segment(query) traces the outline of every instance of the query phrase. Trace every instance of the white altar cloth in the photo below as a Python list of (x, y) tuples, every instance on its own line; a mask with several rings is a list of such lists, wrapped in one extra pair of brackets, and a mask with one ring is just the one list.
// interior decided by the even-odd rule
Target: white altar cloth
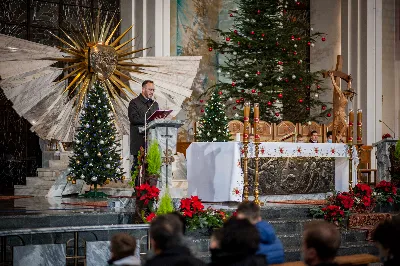
[[(216, 202), (233, 201), (242, 201), (243, 185), (243, 172), (241, 166), (240, 159), (243, 155), (242, 144), (238, 142), (193, 142), (187, 150), (187, 165), (188, 195), (196, 195), (204, 201)], [(335, 158), (335, 190), (340, 191), (348, 191), (349, 184), (348, 180), (349, 166), (349, 152), (347, 144), (331, 143), (299, 143), (277, 142), (262, 142), (259, 147), (259, 157), (328, 157)], [(356, 171), (358, 163), (357, 154), (353, 148), (353, 185), (356, 185), (357, 178)], [(249, 145), (249, 157), (254, 157), (254, 146), (252, 142)]]

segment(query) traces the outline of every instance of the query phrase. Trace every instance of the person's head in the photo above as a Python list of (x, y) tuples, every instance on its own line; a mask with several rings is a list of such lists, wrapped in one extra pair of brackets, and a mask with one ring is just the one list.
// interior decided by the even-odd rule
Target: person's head
[(222, 231), (222, 236), (220, 244), (220, 249), (224, 252), (238, 255), (241, 254), (244, 256), (251, 255), (255, 254), (259, 246), (260, 238), (257, 228), (246, 219), (239, 219), (235, 217), (231, 217), (224, 225)]
[(119, 260), (126, 257), (131, 256), (135, 254), (136, 246), (136, 239), (132, 236), (128, 234), (124, 233), (119, 233), (112, 236), (111, 241), (111, 260), (114, 261)]
[(318, 141), (318, 135), (317, 131), (313, 130), (314, 131), (311, 131), (310, 135), (310, 139), (315, 142)]
[(151, 221), (150, 230), (151, 244), (154, 250), (155, 254), (159, 254), (168, 249), (178, 245), (181, 243), (183, 235), (183, 226), (181, 222), (177, 216), (173, 214), (168, 214), (164, 215), (158, 216)]
[(247, 201), (240, 203), (237, 209), (237, 216), (235, 216), (239, 219), (245, 219), (249, 220), (252, 224), (255, 224), (261, 221), (260, 208), (256, 203), (250, 201)]
[(379, 250), (379, 254), (381, 259), (385, 260), (392, 256), (400, 256), (400, 246), (398, 242), (400, 238), (400, 216), (396, 216), (391, 219), (386, 220), (380, 223), (376, 228), (373, 234), (372, 238)]
[(221, 247), (221, 242), (223, 235), (223, 233), (222, 228), (217, 228), (219, 229), (215, 229), (212, 234), (210, 240), (210, 244), (209, 246), (210, 250), (216, 249), (220, 249)]
[(302, 134), (298, 134), (296, 138), (297, 138), (297, 142), (301, 143), (304, 142), (304, 139)]
[(340, 246), (341, 240), (340, 232), (336, 226), (332, 224), (325, 221), (313, 221), (306, 224), (303, 234), (302, 253), (303, 253), (304, 261), (307, 265), (313, 266), (324, 262), (332, 262), (334, 259)]
[(155, 90), (154, 83), (152, 80), (144, 80), (142, 84), (142, 95), (147, 98), (150, 99), (152, 99)]
[(331, 143), (332, 141), (332, 131), (328, 131), (327, 134), (327, 142)]
[(176, 211), (169, 214), (174, 215), (180, 220), (180, 221), (182, 224), (182, 234), (185, 235), (186, 231), (186, 222), (185, 218), (180, 212)]

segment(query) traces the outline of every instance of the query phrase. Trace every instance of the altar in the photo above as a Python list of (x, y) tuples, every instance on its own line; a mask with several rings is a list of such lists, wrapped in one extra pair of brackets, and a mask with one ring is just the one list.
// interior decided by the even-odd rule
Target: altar
[[(261, 163), (260, 170), (260, 195), (297, 194), (327, 192), (333, 189), (340, 191), (349, 191), (349, 145), (340, 143), (299, 143), (277, 142), (262, 142), (259, 147), (259, 155)], [(243, 187), (243, 172), (241, 159), (243, 155), (242, 144), (238, 142), (193, 142), (187, 150), (187, 167), (188, 195), (196, 195), (204, 201), (216, 202), (233, 201), (242, 201)], [(253, 182), (251, 162), (254, 157), (254, 143), (249, 143), (249, 177), (250, 189)], [(358, 163), (357, 154), (354, 149), (352, 156), (353, 169), (352, 174), (353, 187), (357, 181), (356, 171)]]

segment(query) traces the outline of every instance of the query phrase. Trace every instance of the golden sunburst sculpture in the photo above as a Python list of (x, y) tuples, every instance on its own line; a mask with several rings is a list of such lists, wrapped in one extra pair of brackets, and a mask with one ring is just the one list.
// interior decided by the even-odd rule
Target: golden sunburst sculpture
[(56, 38), (62, 42), (67, 47), (58, 47), (59, 49), (68, 54), (68, 56), (60, 58), (52, 58), (50, 59), (71, 64), (63, 69), (70, 72), (58, 82), (71, 78), (72, 80), (62, 93), (68, 92), (73, 98), (75, 102), (76, 114), (81, 110), (84, 99), (91, 85), (96, 81), (100, 81), (106, 91), (112, 109), (115, 114), (115, 110), (110, 99), (118, 99), (120, 91), (127, 96), (127, 92), (136, 95), (121, 79), (121, 78), (138, 82), (129, 75), (122, 72), (137, 72), (141, 73), (141, 67), (149, 67), (151, 65), (137, 64), (132, 61), (132, 55), (136, 53), (147, 49), (132, 50), (132, 46), (124, 47), (135, 39), (134, 37), (120, 45), (120, 40), (132, 29), (132, 25), (113, 41), (111, 41), (121, 22), (121, 19), (110, 33), (111, 26), (114, 16), (107, 23), (107, 15), (103, 23), (100, 27), (100, 13), (99, 11), (94, 23), (86, 23), (82, 16), (80, 19), (80, 25), (83, 29), (77, 34), (68, 34), (61, 29), (68, 40), (63, 39), (50, 32)]

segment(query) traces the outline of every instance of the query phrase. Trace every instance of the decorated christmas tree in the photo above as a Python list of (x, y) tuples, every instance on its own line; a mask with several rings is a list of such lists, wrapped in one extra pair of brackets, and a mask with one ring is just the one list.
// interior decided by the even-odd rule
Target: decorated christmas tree
[(94, 185), (95, 191), (98, 185), (108, 183), (112, 180), (116, 181), (124, 179), (123, 173), (121, 169), (120, 152), (120, 144), (116, 137), (117, 133), (114, 123), (114, 118), (105, 90), (98, 84), (94, 84), (89, 91), (80, 118), (80, 127), (77, 131), (74, 141), (74, 153), (70, 160), (69, 166), (71, 169), (69, 180), (70, 178), (73, 182), (79, 179), (83, 179), (89, 185)]
[(260, 103), (260, 119), (269, 122), (277, 122), (284, 120), (295, 122), (304, 122), (312, 120), (320, 120), (331, 115), (324, 102), (319, 99), (319, 95), (325, 89), (321, 87), (322, 77), (320, 72), (310, 72), (309, 56), (310, 50), (320, 40), (325, 42), (326, 39), (322, 33), (314, 32), (309, 23), (309, 2), (300, 0), (237, 0), (237, 9), (230, 11), (230, 17), (233, 26), (227, 31), (218, 30), (220, 36), (219, 40), (210, 40), (209, 51), (216, 54), (220, 63), (218, 67), (219, 81), (216, 85), (220, 90), (222, 99), (229, 105), (229, 112), (238, 117), (243, 113), (237, 110), (243, 109), (243, 104), (247, 101)]
[(214, 91), (209, 100), (206, 104), (205, 110), (201, 109), (204, 114), (202, 118), (199, 122), (199, 125), (197, 133), (197, 141), (204, 142), (224, 142), (229, 141), (230, 135), (228, 128), (228, 120), (225, 114), (225, 110), (226, 106), (222, 103), (220, 94), (217, 90)]

